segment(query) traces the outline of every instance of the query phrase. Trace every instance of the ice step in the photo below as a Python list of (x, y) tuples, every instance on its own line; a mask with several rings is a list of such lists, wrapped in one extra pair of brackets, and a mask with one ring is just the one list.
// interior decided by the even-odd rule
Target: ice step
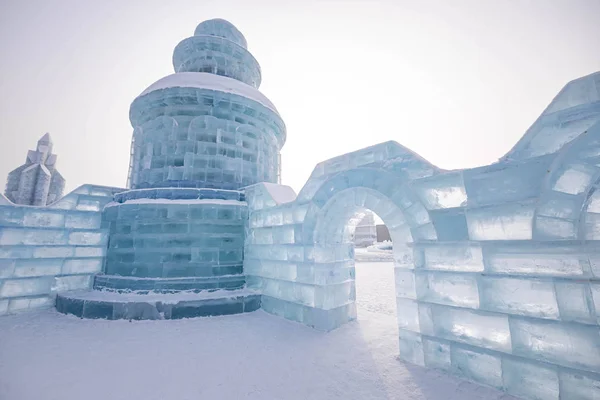
[(183, 291), (196, 291), (226, 289), (228, 290), (241, 289), (245, 284), (245, 275), (241, 274), (210, 277), (161, 278), (144, 278), (130, 277), (115, 275), (96, 275), (94, 283), (94, 289), (106, 289), (120, 291), (130, 290), (137, 291), (151, 291), (163, 293)]
[(240, 289), (236, 290), (226, 290), (206, 291), (198, 293), (192, 292), (164, 293), (151, 292), (146, 294), (130, 293), (121, 293), (113, 291), (97, 290), (88, 291), (68, 292), (57, 295), (56, 304), (57, 311), (66, 314), (72, 314), (82, 318), (93, 319), (127, 319), (131, 320), (160, 319), (176, 319), (235, 314), (254, 311), (260, 308), (261, 302), (261, 296), (257, 292), (247, 289)]

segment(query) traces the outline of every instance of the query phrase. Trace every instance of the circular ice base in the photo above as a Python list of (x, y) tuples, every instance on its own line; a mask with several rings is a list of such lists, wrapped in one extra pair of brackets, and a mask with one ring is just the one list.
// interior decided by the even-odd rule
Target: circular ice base
[(233, 190), (229, 190), (206, 188), (178, 188), (169, 187), (165, 188), (159, 188), (137, 189), (122, 192), (115, 194), (114, 201), (118, 203), (123, 203), (127, 201), (163, 199), (168, 200), (218, 200), (241, 201), (245, 201), (245, 196), (244, 192)]
[[(111, 233), (103, 273), (131, 279), (118, 281), (122, 289), (139, 290), (138, 284), (156, 285), (152, 290), (176, 290), (202, 290), (207, 284), (209, 289), (216, 288), (211, 284), (224, 276), (241, 275), (243, 271), (244, 232), (248, 211), (243, 192), (208, 189), (161, 188), (127, 191), (115, 195), (113, 202), (106, 206), (103, 212), (103, 221)], [(155, 279), (154, 283), (138, 279)], [(174, 278), (180, 279), (175, 283)], [(127, 282), (132, 286), (126, 287)]]
[(261, 296), (255, 292), (245, 289), (237, 290), (194, 293), (186, 292), (181, 292), (173, 294), (156, 293), (144, 294), (103, 291), (68, 292), (57, 295), (56, 302), (56, 310), (65, 314), (72, 314), (81, 318), (90, 319), (102, 319), (115, 320), (119, 319), (136, 320), (175, 319), (225, 315), (244, 313), (259, 310), (261, 303)]

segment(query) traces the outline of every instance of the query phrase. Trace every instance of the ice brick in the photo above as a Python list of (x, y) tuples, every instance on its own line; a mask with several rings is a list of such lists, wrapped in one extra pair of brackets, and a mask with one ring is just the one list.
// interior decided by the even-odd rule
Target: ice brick
[(101, 218), (102, 218), (100, 213), (71, 213), (66, 215), (65, 226), (66, 228), (85, 229), (99, 229), (101, 226)]
[(23, 259), (17, 261), (14, 272), (14, 277), (28, 277), (52, 275), (56, 275), (61, 273), (62, 263), (62, 259), (47, 259), (41, 260), (37, 259), (27, 260)]
[(483, 309), (512, 314), (527, 315), (545, 318), (558, 319), (559, 313), (553, 283), (549, 281), (530, 279), (498, 278), (488, 276), (480, 278), (482, 300), (481, 305)]
[(68, 237), (69, 244), (76, 245), (85, 245), (96, 246), (105, 243), (107, 236), (105, 233), (97, 232), (85, 232), (82, 231), (78, 232), (71, 232)]
[(416, 299), (415, 277), (413, 271), (400, 268), (395, 268), (395, 280), (396, 296), (405, 298)]
[(561, 173), (557, 179), (553, 187), (553, 190), (574, 195), (582, 193), (588, 188), (595, 174), (597, 174), (597, 168), (593, 168), (586, 165), (578, 164), (570, 166)]
[(432, 312), (435, 334), (440, 337), (486, 348), (509, 352), (511, 351), (511, 334), (509, 329), (508, 318), (506, 315), (495, 315), (475, 312), (470, 310), (439, 306), (432, 306)]
[(539, 363), (525, 362), (524, 361), (510, 358), (503, 358), (502, 363), (504, 388), (510, 394), (524, 398), (534, 400), (559, 400), (559, 386), (558, 375), (556, 369), (546, 367)]
[(454, 245), (434, 246), (426, 246), (421, 249), (424, 253), (423, 263), (417, 266), (422, 268), (446, 271), (480, 272), (484, 269), (481, 247), (465, 245), (453, 244)]
[(0, 299), (0, 315), (4, 315), (4, 314), (8, 313), (9, 301), (8, 299), (3, 299), (5, 300)]
[(451, 353), (450, 344), (427, 339), (422, 339), (423, 345), (425, 364), (426, 367), (447, 370), (451, 370)]
[(600, 399), (600, 376), (596, 375), (596, 376), (570, 371), (562, 371), (559, 373), (560, 389), (561, 393), (560, 400), (596, 400)]
[(502, 388), (502, 368), (500, 356), (462, 348), (457, 346), (451, 346), (451, 363), (453, 372), (470, 380), (498, 388)]
[(63, 258), (72, 257), (74, 254), (75, 248), (71, 246), (39, 246), (34, 248), (33, 253), (33, 258)]
[(515, 354), (550, 362), (561, 365), (596, 371), (600, 370), (600, 329), (596, 326), (589, 326), (578, 324), (569, 324), (537, 320), (520, 319), (514, 318), (510, 322), (513, 352)]
[(76, 275), (74, 276), (64, 276), (56, 277), (52, 289), (52, 291), (60, 292), (73, 290), (86, 289), (90, 289), (92, 285), (92, 281), (93, 277), (90, 275)]
[(31, 309), (37, 308), (50, 307), (54, 305), (54, 299), (49, 296), (42, 296), (44, 297), (30, 298), (23, 298), (11, 299), (9, 305), (8, 312), (17, 312), (22, 310)]
[(464, 186), (461, 173), (452, 173), (416, 181), (412, 186), (415, 191), (422, 199), (428, 209), (434, 209), (458, 207), (465, 205), (467, 200), (467, 195)]
[(596, 322), (593, 312), (593, 302), (592, 293), (588, 284), (572, 282), (558, 281), (555, 284), (558, 307), (560, 311), (560, 316), (563, 321), (573, 321), (587, 323), (592, 323)]
[(425, 364), (424, 359), (423, 346), (422, 339), (420, 334), (404, 330), (399, 330), (399, 344), (400, 358), (405, 361), (422, 366), (426, 365)]
[(62, 270), (62, 274), (80, 274), (100, 272), (102, 269), (102, 259), (96, 259), (90, 258), (88, 259), (71, 259), (65, 260), (63, 266)]
[(579, 276), (583, 275), (583, 264), (586, 258), (572, 249), (565, 247), (551, 247), (531, 244), (527, 246), (499, 246), (489, 247), (485, 249), (484, 254), (486, 261), (486, 271), (499, 274), (518, 275), (549, 276)]
[(65, 214), (58, 212), (51, 212), (41, 211), (27, 210), (24, 215), (23, 222), (23, 226), (32, 227), (50, 227), (59, 228), (64, 227), (65, 221)]
[(479, 296), (477, 280), (474, 276), (448, 273), (443, 272), (437, 273), (419, 273), (417, 276), (417, 291), (419, 296), (419, 300), (436, 303), (454, 305), (464, 307), (475, 308), (479, 308)]
[(404, 329), (416, 332), (420, 332), (419, 321), (419, 312), (418, 303), (413, 300), (401, 298), (397, 298), (396, 301), (398, 322), (398, 326), (400, 329)]
[(12, 260), (0, 259), (0, 279), (3, 278), (7, 278), (12, 276), (15, 268), (15, 260)]
[(37, 295), (49, 293), (53, 279), (52, 277), (36, 277), (38, 278), (17, 279), (5, 281), (0, 287), (0, 297), (13, 297)]
[(533, 206), (529, 204), (510, 204), (496, 207), (490, 207), (468, 210), (466, 214), (469, 233), (469, 237), (473, 240), (532, 240), (532, 220), (534, 212)]

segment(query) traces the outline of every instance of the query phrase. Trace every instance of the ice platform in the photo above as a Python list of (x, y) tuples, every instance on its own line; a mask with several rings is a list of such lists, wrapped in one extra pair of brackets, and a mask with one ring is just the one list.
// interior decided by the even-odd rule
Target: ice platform
[(59, 294), (56, 300), (56, 310), (65, 314), (72, 314), (81, 318), (92, 319), (104, 319), (115, 320), (119, 319), (140, 320), (176, 319), (237, 314), (259, 310), (261, 303), (261, 295), (249, 289), (241, 289), (229, 290), (221, 289), (213, 291), (165, 293), (157, 292), (122, 292), (110, 290), (78, 291)]

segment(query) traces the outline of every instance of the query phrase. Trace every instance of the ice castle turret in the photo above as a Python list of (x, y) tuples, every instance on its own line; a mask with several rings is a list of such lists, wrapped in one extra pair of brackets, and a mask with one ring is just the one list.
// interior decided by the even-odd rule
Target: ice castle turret
[(231, 23), (220, 19), (204, 21), (196, 28), (194, 36), (184, 40), (176, 46), (173, 57), (175, 73), (159, 80), (144, 91), (131, 105), (130, 119), (134, 129), (129, 177), (129, 184), (132, 189), (164, 187), (178, 187), (236, 189), (259, 182), (278, 182), (279, 153), (286, 139), (285, 126), (274, 105), (257, 89), (262, 79), (259, 64), (246, 48), (246, 39)]
[(7, 198), (16, 204), (42, 206), (52, 203), (62, 196), (65, 184), (65, 180), (62, 176), (56, 169), (57, 156), (52, 153), (53, 144), (50, 135), (47, 133), (39, 139), (36, 149), (28, 151), (27, 157), (25, 163), (8, 174), (5, 194)]

